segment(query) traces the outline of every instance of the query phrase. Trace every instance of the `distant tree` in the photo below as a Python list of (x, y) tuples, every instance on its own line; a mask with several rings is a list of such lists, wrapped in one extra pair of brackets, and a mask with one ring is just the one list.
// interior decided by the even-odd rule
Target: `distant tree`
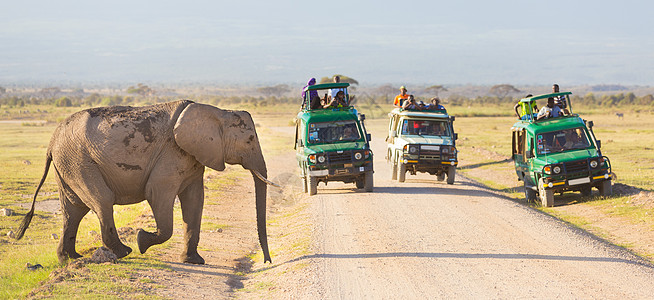
[(275, 96), (279, 97), (283, 95), (282, 94), (290, 92), (291, 90), (289, 86), (285, 84), (280, 84), (280, 85), (265, 87), (257, 88), (257, 91), (262, 94), (269, 97), (271, 96)]
[(442, 91), (449, 91), (442, 85), (432, 85), (432, 86), (425, 88), (425, 91), (429, 93), (434, 93), (436, 97), (438, 97), (438, 93)]
[(6, 88), (0, 86), (0, 94), (2, 94), (6, 93)]
[(642, 97), (638, 100), (638, 104), (643, 105), (650, 105), (654, 104), (654, 96), (651, 94), (649, 94)]
[(136, 87), (132, 86), (128, 87), (127, 92), (127, 93), (132, 94), (136, 94), (146, 97), (144, 96), (149, 96), (154, 95), (154, 90), (153, 90), (149, 87), (148, 86), (141, 83), (138, 83)]
[(72, 100), (65, 96), (60, 98), (55, 101), (55, 106), (58, 107), (71, 107), (72, 105)]
[(596, 99), (593, 93), (589, 92), (583, 98), (584, 103), (588, 105), (590, 104), (594, 104), (596, 103)]
[(501, 85), (496, 85), (492, 87), (489, 91), (489, 93), (496, 96), (501, 100), (503, 100), (508, 94), (513, 93), (517, 93), (521, 91), (517, 89), (513, 86), (508, 84), (499, 84)]
[(382, 95), (384, 98), (384, 103), (392, 103), (392, 102), (394, 98), (388, 95), (392, 95), (397, 92), (396, 88), (395, 88), (390, 84), (386, 84), (379, 87), (375, 90), (375, 93)]
[(62, 91), (61, 90), (61, 89), (57, 87), (47, 87), (49, 88), (45, 88), (41, 89), (39, 93), (45, 98), (53, 98)]
[(332, 83), (334, 77), (339, 76), (340, 78), (340, 82), (350, 83), (352, 85), (358, 85), (359, 83), (358, 81), (353, 78), (343, 75), (339, 74), (335, 74), (330, 77), (322, 77), (319, 83), (321, 84), (326, 83)]

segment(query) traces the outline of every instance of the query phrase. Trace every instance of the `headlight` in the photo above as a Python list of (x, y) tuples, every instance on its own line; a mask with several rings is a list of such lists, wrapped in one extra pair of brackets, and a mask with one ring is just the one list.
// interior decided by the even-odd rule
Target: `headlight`
[(556, 166), (552, 168), (553, 173), (555, 174), (559, 174), (561, 172), (561, 168), (560, 166)]
[(361, 160), (363, 156), (361, 152), (357, 152), (354, 154), (354, 158), (357, 160)]
[(326, 161), (326, 157), (322, 155), (320, 156), (318, 156), (317, 159), (318, 163), (322, 163), (321, 164), (325, 162)]
[(549, 175), (550, 173), (551, 175), (551, 166), (547, 165), (549, 166), (545, 166), (543, 169), (543, 171), (544, 173)]
[(442, 149), (442, 153), (448, 154), (450, 152), (449, 149), (450, 151), (449, 147), (443, 146)]
[(591, 168), (595, 168), (599, 165), (598, 164), (597, 160), (591, 160), (590, 163), (589, 162)]
[(418, 149), (418, 147), (416, 146), (410, 146), (409, 149), (409, 153), (413, 154), (417, 153)]

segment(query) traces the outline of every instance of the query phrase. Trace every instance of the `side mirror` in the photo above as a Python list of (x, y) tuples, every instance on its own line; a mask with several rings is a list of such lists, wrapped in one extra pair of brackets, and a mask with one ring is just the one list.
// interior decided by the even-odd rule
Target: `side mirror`
[(588, 126), (592, 128), (594, 126), (594, 122), (592, 121), (588, 121)]
[(596, 140), (598, 150), (599, 149), (601, 148), (601, 140)]
[(455, 116), (450, 116), (450, 118), (452, 122), (455, 121)]
[(366, 135), (367, 140), (370, 141), (371, 141), (371, 135), (372, 134), (368, 133)]
[(365, 121), (366, 117), (365, 118), (365, 114), (359, 114), (358, 117), (360, 121)]
[(397, 131), (393, 130), (390, 135), (392, 136), (390, 137), (397, 137), (398, 135), (397, 136)]
[(302, 139), (298, 139), (296, 142), (296, 145), (299, 147), (303, 147), (303, 141)]
[(458, 140), (458, 133), (454, 133), (454, 140)]

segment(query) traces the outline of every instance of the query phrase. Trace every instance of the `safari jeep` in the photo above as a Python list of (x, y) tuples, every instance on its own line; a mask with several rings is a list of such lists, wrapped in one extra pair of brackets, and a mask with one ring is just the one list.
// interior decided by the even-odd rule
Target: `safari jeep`
[(419, 172), (424, 172), (437, 176), (437, 180), (443, 181), (447, 175), (447, 184), (453, 184), (455, 179), (456, 167), (458, 163), (455, 142), (458, 136), (454, 131), (453, 126), (454, 117), (448, 115), (445, 110), (427, 111), (415, 111), (396, 108), (389, 115), (389, 122), (387, 142), (387, 153), (386, 158), (392, 165), (391, 178), (400, 182), (405, 182), (406, 171), (415, 176)]
[[(528, 113), (524, 119), (515, 123), (512, 128), (512, 148), (515, 170), (519, 180), (524, 181), (525, 195), (527, 201), (534, 201), (539, 197), (543, 206), (554, 206), (554, 192), (575, 191), (580, 191), (582, 195), (590, 195), (592, 186), (597, 188), (602, 196), (612, 195), (611, 178), (611, 166), (608, 157), (601, 155), (601, 142), (595, 138), (593, 131), (593, 122), (584, 120), (576, 114), (572, 114), (569, 92), (562, 93), (548, 94), (521, 99), (521, 104), (528, 106)], [(551, 98), (559, 99), (568, 106), (569, 114), (551, 118), (536, 120), (532, 105), (534, 101)], [(538, 102), (539, 106), (547, 104)]]
[[(326, 109), (312, 109), (307, 105), (303, 105), (303, 109), (297, 114), (295, 142), (296, 156), (300, 168), (305, 192), (315, 196), (317, 192), (317, 186), (319, 182), (327, 183), (331, 181), (338, 181), (346, 183), (355, 183), (357, 188), (370, 192), (373, 190), (373, 154), (369, 145), (371, 137), (366, 131), (364, 124), (365, 116), (359, 114), (352, 106)], [(309, 86), (305, 89), (307, 99), (303, 99), (304, 103), (310, 103), (308, 98), (310, 90), (323, 90), (335, 88), (347, 89), (349, 83), (332, 83)], [(349, 96), (346, 92), (346, 99), (349, 104)]]

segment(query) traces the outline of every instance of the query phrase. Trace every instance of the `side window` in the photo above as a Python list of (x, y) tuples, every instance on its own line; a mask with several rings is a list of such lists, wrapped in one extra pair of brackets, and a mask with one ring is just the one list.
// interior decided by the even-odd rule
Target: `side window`
[(516, 153), (521, 155), (524, 154), (524, 149), (525, 135), (523, 130), (518, 130), (520, 131), (516, 131), (516, 139), (517, 143), (516, 148)]
[(527, 158), (526, 155), (527, 151), (533, 151), (530, 141), (530, 140), (527, 139), (527, 135), (526, 132), (522, 131), (521, 134), (522, 132), (520, 139), (521, 149), (521, 153), (526, 162)]

